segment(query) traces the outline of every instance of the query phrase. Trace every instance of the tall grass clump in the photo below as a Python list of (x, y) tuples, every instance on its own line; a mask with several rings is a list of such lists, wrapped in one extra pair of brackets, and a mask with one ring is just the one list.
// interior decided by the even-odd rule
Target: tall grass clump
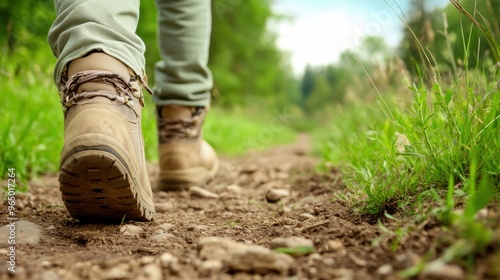
[[(421, 201), (428, 197), (438, 196), (446, 197), (450, 180), (454, 183), (454, 191), (473, 197), (476, 190), (472, 187), (483, 179), (487, 181), (492, 191), (488, 199), (495, 199), (500, 189), (500, 101), (499, 74), (497, 60), (490, 65), (474, 66), (467, 65), (457, 73), (453, 82), (449, 83), (442, 81), (437, 63), (432, 60), (432, 53), (422, 48), (428, 64), (433, 65), (429, 80), (423, 72), (418, 82), (410, 83), (407, 90), (396, 94), (411, 93), (412, 100), (409, 106), (402, 107), (385, 96), (380, 95), (380, 104), (377, 111), (366, 105), (357, 105), (335, 120), (331, 138), (323, 149), (325, 161), (342, 162), (346, 183), (362, 198), (358, 204), (361, 212), (373, 215), (404, 210), (419, 211), (415, 201)], [(480, 27), (495, 53), (500, 49), (485, 24)], [(469, 49), (476, 43), (464, 40), (463, 44)], [(471, 180), (472, 168), (477, 175)], [(499, 59), (494, 53), (493, 58)]]
[[(4, 108), (0, 111), (0, 170), (3, 177), (6, 173), (7, 168), (15, 168), (18, 180), (25, 182), (39, 174), (57, 171), (58, 157), (62, 144), (63, 126), (62, 122), (63, 118), (56, 89), (52, 81), (52, 64), (39, 63), (33, 56), (33, 62), (27, 59), (7, 60), (7, 57), (2, 55), (0, 72), (0, 102)], [(27, 58), (28, 55), (22, 57)]]

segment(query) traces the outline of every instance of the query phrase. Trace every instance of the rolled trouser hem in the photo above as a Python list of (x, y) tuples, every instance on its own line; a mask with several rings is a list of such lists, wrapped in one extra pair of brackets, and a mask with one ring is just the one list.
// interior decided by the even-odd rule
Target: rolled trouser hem
[(83, 57), (89, 53), (95, 51), (99, 51), (111, 56), (119, 60), (133, 71), (135, 74), (145, 78), (145, 69), (141, 61), (134, 61), (130, 59), (134, 57), (139, 57), (143, 54), (139, 53), (135, 55), (131, 53), (130, 54), (126, 54), (119, 50), (102, 44), (93, 44), (79, 49), (63, 57), (58, 60), (55, 66), (54, 79), (56, 85), (61, 85), (61, 80), (63, 76), (66, 72), (69, 64), (72, 61)]
[(171, 105), (177, 105), (195, 107), (209, 107), (211, 102), (210, 96), (208, 92), (209, 97), (207, 99), (199, 100), (194, 100), (172, 99), (165, 100), (161, 99), (159, 99), (157, 95), (153, 95), (153, 99), (154, 103), (158, 106)]

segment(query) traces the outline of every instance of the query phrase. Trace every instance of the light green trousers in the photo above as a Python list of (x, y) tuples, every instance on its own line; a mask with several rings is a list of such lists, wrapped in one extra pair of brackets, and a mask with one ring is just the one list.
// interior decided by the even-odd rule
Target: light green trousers
[[(156, 63), (155, 72), (155, 83), (153, 99), (157, 105), (174, 104), (192, 106), (208, 106), (210, 102), (210, 90), (213, 84), (211, 73), (207, 66), (211, 27), (211, 5), (210, 0), (156, 0), (158, 11), (158, 38), (161, 56), (162, 60)], [(68, 65), (71, 61), (81, 57), (92, 51), (101, 51), (120, 60), (130, 68), (138, 75), (145, 76), (145, 45), (135, 32), (138, 25), (140, 0), (55, 0), (57, 17), (49, 31), (48, 40), (54, 54), (57, 58), (54, 77), (56, 84), (59, 85)]]

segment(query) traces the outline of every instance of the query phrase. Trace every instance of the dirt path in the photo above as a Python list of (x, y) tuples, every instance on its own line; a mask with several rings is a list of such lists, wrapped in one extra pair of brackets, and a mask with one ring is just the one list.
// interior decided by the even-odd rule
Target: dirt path
[[(440, 234), (440, 230), (429, 225), (405, 236), (395, 251), (390, 246), (395, 244), (396, 236), (383, 232), (377, 224), (372, 225), (352, 213), (348, 205), (335, 197), (344, 192), (339, 174), (318, 175), (314, 171), (316, 160), (308, 155), (309, 138), (302, 134), (294, 145), (284, 146), (238, 158), (222, 160), (220, 176), (203, 189), (211, 192), (207, 194), (192, 192), (171, 193), (157, 192), (155, 198), (158, 212), (156, 220), (150, 223), (126, 222), (125, 226), (117, 225), (82, 224), (70, 218), (62, 205), (55, 176), (45, 177), (38, 181), (31, 183), (29, 193), (18, 196), (18, 210), (22, 219), (36, 224), (43, 230), (39, 245), (18, 245), (15, 278), (23, 279), (397, 279), (393, 272), (414, 264), (428, 248), (430, 241)], [(291, 257), (267, 249), (277, 242), (276, 238), (296, 236), (307, 240), (292, 241), (292, 246), (305, 246), (304, 255)], [(156, 181), (158, 170), (155, 166), (150, 166), (152, 182)], [(398, 222), (387, 222), (388, 229), (398, 228)], [(13, 277), (3, 268), (0, 279)], [(277, 190), (269, 199), (279, 201), (267, 202), (270, 189)], [(314, 247), (314, 253), (308, 252), (308, 239)], [(238, 243), (228, 243), (219, 237), (230, 239)], [(1, 256), (5, 256), (7, 249), (2, 248)], [(292, 249), (298, 255), (302, 250)]]

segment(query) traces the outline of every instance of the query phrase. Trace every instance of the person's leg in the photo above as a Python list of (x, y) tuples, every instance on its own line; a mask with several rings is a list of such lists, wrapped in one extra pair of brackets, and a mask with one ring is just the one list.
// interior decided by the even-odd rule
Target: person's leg
[(54, 76), (57, 85), (61, 85), (61, 76), (65, 73), (70, 62), (84, 56), (92, 51), (101, 51), (119, 60), (133, 70), (137, 75), (144, 76), (145, 72), (144, 43), (135, 33), (137, 26), (139, 14), (139, 0), (109, 0), (105, 1), (99, 0), (74, 1), (68, 0), (55, 0), (57, 17), (49, 31), (48, 40), (53, 52), (57, 59)]
[(144, 153), (144, 145), (141, 128), (141, 112), (144, 102), (141, 88), (144, 76), (144, 45), (135, 33), (139, 10), (139, 0), (115, 1), (89, 0), (84, 1), (56, 0), (57, 18), (49, 32), (49, 42), (55, 55), (58, 59), (54, 77), (59, 89), (65, 117), (65, 140), (61, 156), (59, 181), (63, 200), (70, 214), (80, 220), (110, 219), (114, 220), (127, 219), (152, 220), (154, 216), (154, 208), (151, 188), (147, 172)]
[(156, 64), (155, 73), (155, 93), (153, 99), (157, 105), (167, 105), (174, 104), (179, 105), (207, 107), (210, 103), (210, 91), (212, 87), (212, 76), (207, 66), (211, 28), (211, 0), (156, 0), (158, 8), (158, 42), (162, 60)]
[(207, 108), (210, 104), (210, 91), (212, 87), (212, 76), (207, 66), (211, 27), (211, 0), (156, 0), (159, 11), (159, 25), (158, 38), (162, 60), (156, 64), (155, 75), (155, 94), (153, 98), (157, 106), (160, 166), (160, 181), (159, 185), (161, 190), (177, 190), (186, 188), (192, 185), (204, 184), (214, 176), (218, 168), (218, 160), (214, 150), (203, 138), (201, 129)]

